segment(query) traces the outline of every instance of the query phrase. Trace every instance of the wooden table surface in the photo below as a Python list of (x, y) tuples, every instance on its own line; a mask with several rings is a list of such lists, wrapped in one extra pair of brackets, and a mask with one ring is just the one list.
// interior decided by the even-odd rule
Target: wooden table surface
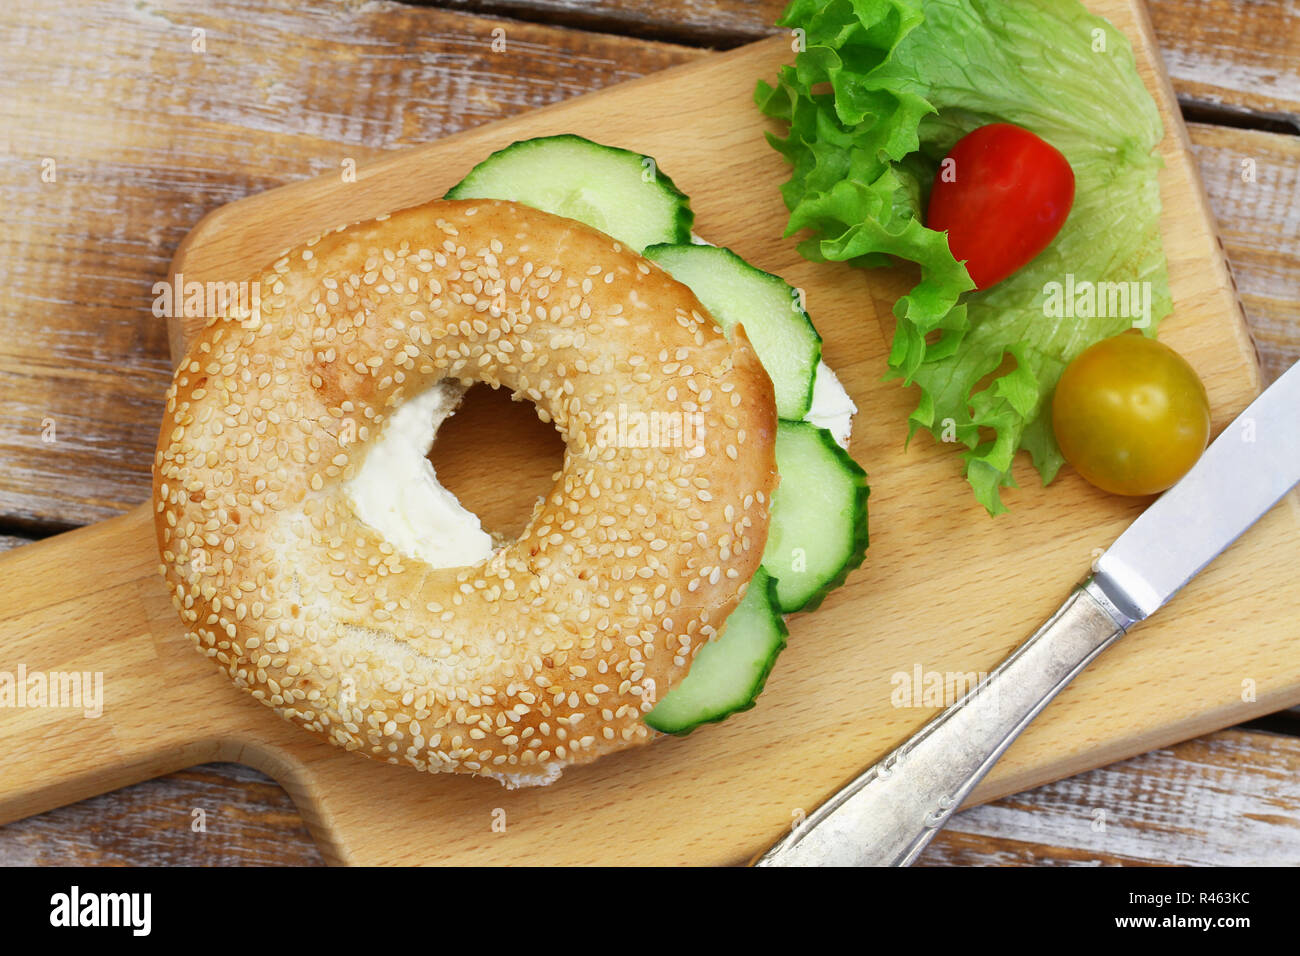
[[(7, 0), (0, 10), (0, 397), (0, 550), (121, 513), (148, 496), (149, 469), (170, 368), (165, 324), (151, 315), (152, 284), (163, 279), (176, 245), (203, 214), (233, 199), (697, 58), (772, 33), (782, 0), (448, 0), (434, 5), (280, 0)], [(1300, 864), (1300, 719), (1286, 712), (961, 813), (923, 855), (921, 864)], [(1300, 9), (1294, 0), (1151, 0), (1151, 12), (1267, 379), (1300, 359)], [(257, 772), (230, 763), (194, 768), (0, 828), (0, 864), (314, 864), (321, 860), (285, 791)]]

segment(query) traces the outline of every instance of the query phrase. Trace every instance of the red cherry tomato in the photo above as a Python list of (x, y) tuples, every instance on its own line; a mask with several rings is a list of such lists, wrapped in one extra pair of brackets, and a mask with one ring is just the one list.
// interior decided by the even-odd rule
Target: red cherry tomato
[(1035, 134), (1013, 124), (997, 123), (978, 128), (959, 140), (941, 164), (928, 203), (926, 226), (947, 233), (950, 248), (956, 260), (963, 261), (978, 289), (986, 289), (1009, 276), (1035, 258), (1058, 233), (1072, 206), (1075, 187), (1073, 171), (1063, 154)]

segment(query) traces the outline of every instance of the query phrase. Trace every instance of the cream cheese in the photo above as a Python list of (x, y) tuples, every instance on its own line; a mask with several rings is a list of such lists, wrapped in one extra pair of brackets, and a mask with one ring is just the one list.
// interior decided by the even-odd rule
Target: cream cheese
[(814, 379), (812, 402), (803, 420), (828, 430), (841, 447), (848, 449), (853, 417), (857, 412), (857, 408), (831, 368), (823, 362), (819, 362)]
[(461, 505), (455, 496), (440, 484), (428, 454), (439, 426), (454, 412), (465, 390), (458, 384), (440, 383), (398, 405), (385, 422), (378, 437), (372, 442), (357, 473), (343, 488), (357, 515), (405, 557), (422, 560), (436, 568), (470, 566), (485, 559), (493, 552), (493, 540), (482, 528), (479, 518)]

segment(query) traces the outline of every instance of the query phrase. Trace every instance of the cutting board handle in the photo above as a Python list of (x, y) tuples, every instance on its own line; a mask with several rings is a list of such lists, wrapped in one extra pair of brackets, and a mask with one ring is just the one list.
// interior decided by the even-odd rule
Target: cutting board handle
[(120, 517), (18, 548), (0, 558), (0, 822), (6, 822), (218, 756), (222, 748), (221, 720), (197, 734), (193, 718), (186, 715), (190, 688), (161, 661), (160, 642), (183, 642), (181, 628), (156, 569), (157, 557), (147, 503)]
[(342, 862), (349, 858), (348, 842), (339, 831), (366, 829), (368, 818), (340, 819), (323, 795), (331, 788), (345, 794), (361, 775), (375, 792), (397, 768), (363, 761), (304, 734), (246, 695), (235, 691), (227, 678), (193, 651), (160, 575), (149, 503), (117, 518), (27, 545), (0, 556), (0, 825), (199, 763), (221, 760), (243, 763), (268, 773), (290, 792), (327, 860)]

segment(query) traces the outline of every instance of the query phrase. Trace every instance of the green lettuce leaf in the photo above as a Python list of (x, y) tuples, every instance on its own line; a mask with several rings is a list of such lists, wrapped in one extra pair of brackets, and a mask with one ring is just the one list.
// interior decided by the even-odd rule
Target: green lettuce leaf
[[(966, 475), (978, 499), (991, 514), (1005, 510), (999, 488), (1015, 485), (1010, 472), (1016, 451), (1026, 449), (1047, 484), (1063, 463), (1050, 426), (1050, 396), (1063, 367), (1089, 344), (1136, 326), (1151, 334), (1171, 307), (1159, 228), (1158, 145), (1164, 132), (1156, 106), (1138, 76), (1130, 43), (1113, 27), (1072, 0), (793, 0), (778, 23), (799, 31), (803, 48), (772, 85), (760, 81), (755, 97), (761, 111), (788, 124), (788, 135), (767, 137), (792, 165), (792, 177), (781, 189), (790, 214), (787, 235), (809, 231), (799, 251), (813, 261), (834, 260), (871, 268), (907, 260), (920, 266), (920, 281), (895, 304), (896, 330), (889, 358), (890, 375), (920, 388), (919, 404), (910, 417), (909, 439), (919, 429), (965, 446)], [(925, 203), (940, 161), (961, 136), (990, 122), (1011, 122), (1037, 133), (1067, 156), (1076, 177), (1076, 203), (1056, 240), (1035, 260), (1001, 284), (976, 293), (964, 266), (952, 258), (944, 235), (923, 227)], [(1099, 283), (1135, 283), (1138, 293), (1126, 310), (1066, 302), (1066, 291)], [(1101, 286), (1096, 300), (1118, 306), (1120, 286)]]

